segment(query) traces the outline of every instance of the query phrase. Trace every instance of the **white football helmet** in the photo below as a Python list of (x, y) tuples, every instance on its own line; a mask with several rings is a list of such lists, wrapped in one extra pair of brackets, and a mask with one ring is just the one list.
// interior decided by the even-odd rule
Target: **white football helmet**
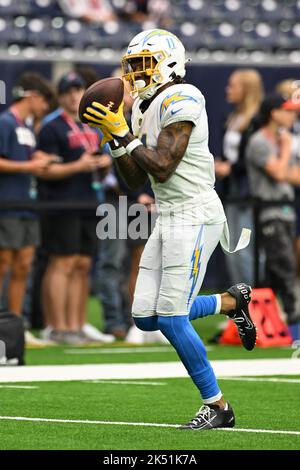
[[(185, 67), (185, 48), (179, 39), (173, 34), (165, 30), (159, 29), (152, 29), (141, 32), (132, 39), (122, 60), (123, 77), (130, 83), (131, 91), (131, 95), (134, 99), (138, 96), (144, 100), (150, 99), (156, 92), (159, 88), (169, 82), (173, 81), (176, 76), (184, 77), (186, 72)], [(134, 70), (132, 64), (137, 60), (140, 64), (138, 70)], [(149, 84), (147, 78), (150, 77)]]

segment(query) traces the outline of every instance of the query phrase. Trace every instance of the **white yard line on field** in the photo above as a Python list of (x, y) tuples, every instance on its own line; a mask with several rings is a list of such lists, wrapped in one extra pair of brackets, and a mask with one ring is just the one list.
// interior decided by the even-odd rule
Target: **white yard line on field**
[(36, 389), (40, 388), (38, 386), (34, 386), (12, 385), (0, 385), (0, 388), (4, 388), (21, 389)]
[[(24, 417), (8, 416), (0, 416), (0, 420), (16, 421), (39, 422), (55, 423), (68, 424), (77, 424), (100, 425), (132, 426), (150, 427), (167, 428), (177, 428), (181, 426), (178, 424), (151, 423), (127, 422), (120, 422), (93, 420), (79, 420), (63, 419), (41, 418)], [(215, 431), (247, 432), (248, 433), (261, 433), (278, 434), (293, 435), (300, 436), (300, 431), (279, 430), (263, 429), (232, 428), (221, 428), (213, 430)]]
[(300, 384), (300, 379), (295, 379), (275, 378), (271, 378), (245, 377), (218, 377), (218, 380), (238, 381), (260, 382), (289, 383), (293, 383)]
[[(182, 363), (178, 362), (153, 362), (149, 363), (119, 363), (68, 365), (19, 366), (19, 367), (6, 366), (1, 369), (0, 383), (13, 382), (67, 381), (78, 380), (103, 380), (107, 379), (114, 380), (131, 379), (135, 380), (169, 378), (175, 378), (188, 377), (187, 373)], [(210, 361), (213, 367), (217, 377), (267, 376), (290, 375), (300, 376), (300, 359), (253, 359), (251, 360), (226, 360)]]
[(168, 385), (167, 383), (163, 382), (152, 382), (132, 381), (128, 381), (106, 380), (92, 380), (88, 381), (84, 381), (84, 383), (94, 383), (99, 384), (97, 383), (106, 384), (116, 384), (136, 385), (150, 385), (155, 386)]
[(140, 353), (163, 352), (171, 352), (175, 353), (175, 350), (169, 346), (163, 347), (143, 347), (109, 348), (103, 348), (79, 349), (81, 348), (75, 349), (64, 349), (64, 354), (78, 355), (101, 354), (112, 354), (135, 353)]

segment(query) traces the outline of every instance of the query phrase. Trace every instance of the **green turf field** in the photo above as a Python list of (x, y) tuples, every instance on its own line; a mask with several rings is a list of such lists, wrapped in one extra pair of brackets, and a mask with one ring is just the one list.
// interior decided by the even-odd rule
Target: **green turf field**
[[(47, 348), (32, 348), (27, 350), (26, 355), (26, 364), (31, 365), (54, 364), (72, 364), (101, 363), (148, 362), (173, 361), (179, 359), (172, 347), (160, 345), (159, 349), (165, 349), (165, 351), (154, 352), (137, 352), (137, 354), (126, 354), (125, 352), (115, 353), (111, 355), (106, 353), (98, 354), (94, 345), (87, 348), (58, 346)], [(211, 360), (230, 359), (287, 358), (291, 357), (292, 351), (291, 347), (273, 348), (256, 348), (250, 353), (244, 349), (238, 346), (225, 346), (212, 344), (208, 341), (215, 335), (218, 330), (218, 325), (223, 323), (225, 317), (220, 315), (209, 316), (202, 320), (193, 321), (193, 324), (208, 348), (208, 355)], [(101, 307), (95, 298), (90, 298), (89, 305), (89, 322), (101, 329), (103, 325)], [(128, 348), (123, 342), (116, 342), (109, 346), (103, 345), (104, 350), (111, 348), (116, 350)]]
[[(175, 449), (179, 450), (212, 449), (300, 449), (300, 435), (275, 433), (277, 431), (299, 431), (300, 404), (294, 397), (299, 396), (299, 383), (278, 383), (233, 381), (220, 381), (225, 396), (229, 397), (237, 418), (235, 431), (220, 430), (199, 432), (193, 431), (182, 431), (176, 428), (144, 426), (135, 426), (131, 424), (113, 424), (117, 422), (132, 423), (178, 424), (186, 422), (194, 413), (199, 405), (199, 397), (189, 379), (167, 379), (154, 381), (163, 385), (120, 384), (80, 382), (44, 382), (32, 384), (35, 389), (16, 389), (0, 388), (1, 416), (11, 416), (65, 420), (79, 420), (104, 421), (112, 424), (77, 423), (0, 420), (1, 438), (0, 449), (7, 449), (145, 449)], [(274, 432), (265, 433), (238, 431), (245, 428), (249, 429), (270, 430)], [(291, 410), (287, 403), (293, 404)]]
[[(1, 403), (0, 422), (0, 449), (67, 449), (130, 450), (134, 449), (155, 450), (249, 449), (300, 449), (300, 358), (299, 363), (299, 374), (279, 377), (279, 381), (270, 381), (271, 377), (252, 377), (250, 381), (243, 377), (220, 379), (219, 383), (225, 396), (230, 402), (236, 414), (236, 426), (233, 430), (197, 431), (181, 431), (175, 426), (187, 422), (201, 405), (198, 392), (188, 378), (105, 380), (96, 383), (89, 380), (50, 382), (43, 381), (18, 383), (0, 382), (0, 399)], [(143, 363), (177, 361), (177, 355), (169, 345), (144, 345), (136, 348), (119, 342), (112, 345), (81, 347), (56, 346), (40, 349), (27, 349), (26, 364), (31, 365), (79, 364), (98, 364), (139, 363), (143, 369)], [(208, 354), (211, 360), (234, 359), (291, 358), (293, 350), (289, 348), (256, 349), (250, 353), (239, 347), (209, 345)], [(215, 316), (197, 322), (196, 327), (205, 341), (216, 333), (216, 323), (224, 318)], [(101, 317), (98, 305), (92, 298), (89, 307), (89, 320), (101, 327)]]
[[(171, 346), (163, 345), (147, 345), (147, 352), (142, 352), (145, 347), (136, 347), (136, 351), (132, 354), (132, 346), (123, 344), (119, 341), (110, 346), (105, 346), (98, 348), (93, 345), (86, 347), (74, 347), (58, 346), (40, 349), (41, 348), (28, 349), (26, 355), (26, 365), (56, 364), (119, 363), (144, 362), (157, 362), (174, 361), (178, 360), (178, 356)], [(208, 357), (212, 360), (238, 359), (279, 358), (290, 358), (293, 350), (289, 347), (278, 348), (256, 349), (250, 353), (238, 346), (230, 346), (208, 345)], [(151, 347), (152, 352), (148, 352), (148, 347)], [(111, 350), (116, 351), (111, 354), (108, 352)], [(125, 350), (128, 349), (128, 354)]]

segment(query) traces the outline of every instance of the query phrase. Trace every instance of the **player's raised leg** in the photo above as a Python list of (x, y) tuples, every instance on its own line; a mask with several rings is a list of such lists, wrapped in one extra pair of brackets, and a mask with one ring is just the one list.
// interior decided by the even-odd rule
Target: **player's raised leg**
[(244, 347), (249, 351), (253, 349), (256, 343), (256, 338), (257, 334), (255, 325), (252, 320), (249, 311), (249, 305), (251, 298), (251, 287), (244, 283), (239, 283), (229, 288), (225, 293), (207, 296), (197, 296), (192, 305), (189, 315), (189, 320), (194, 320), (198, 318), (202, 318), (206, 316), (220, 313), (226, 315), (235, 322), (241, 340)]

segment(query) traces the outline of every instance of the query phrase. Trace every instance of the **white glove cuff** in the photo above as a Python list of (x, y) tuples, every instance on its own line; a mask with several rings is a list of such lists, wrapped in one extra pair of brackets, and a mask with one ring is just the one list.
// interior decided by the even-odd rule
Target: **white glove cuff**
[(126, 154), (127, 153), (125, 147), (121, 146), (123, 147), (120, 147), (116, 149), (111, 149), (110, 152), (113, 158), (118, 158)]
[(140, 140), (136, 138), (126, 146), (126, 153), (130, 155), (138, 146), (143, 145), (143, 144)]

